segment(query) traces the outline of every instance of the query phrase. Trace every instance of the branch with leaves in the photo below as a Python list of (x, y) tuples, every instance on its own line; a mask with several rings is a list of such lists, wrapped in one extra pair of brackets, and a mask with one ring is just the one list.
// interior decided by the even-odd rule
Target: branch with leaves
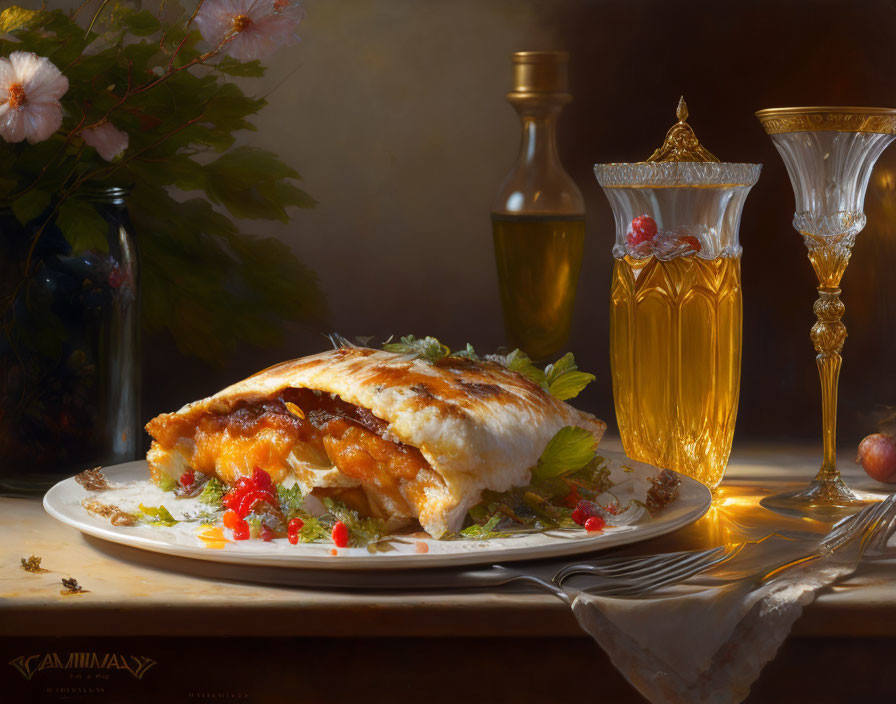
[[(161, 3), (157, 13), (125, 0), (87, 0), (70, 13), (10, 7), (0, 13), (0, 203), (11, 209), (19, 223), (34, 230), (32, 251), (50, 223), (59, 224), (74, 252), (104, 249), (107, 223), (79, 197), (87, 192), (114, 186), (132, 189), (128, 204), (141, 247), (144, 322), (149, 329), (169, 328), (182, 351), (219, 362), (239, 340), (272, 345), (281, 339), (283, 321), (322, 321), (326, 307), (315, 276), (285, 245), (274, 239), (246, 234), (235, 220), (289, 221), (292, 208), (312, 208), (316, 203), (299, 185), (300, 175), (270, 151), (234, 144), (240, 131), (256, 131), (252, 119), (268, 102), (245, 94), (231, 79), (262, 77), (266, 71), (259, 58), (293, 41), (303, 10), (292, 0), (259, 0), (243, 5), (223, 0), (202, 0), (189, 11), (176, 2)], [(3, 320), (20, 290), (17, 285), (0, 305)], [(30, 256), (22, 272), (23, 283), (33, 274)]]

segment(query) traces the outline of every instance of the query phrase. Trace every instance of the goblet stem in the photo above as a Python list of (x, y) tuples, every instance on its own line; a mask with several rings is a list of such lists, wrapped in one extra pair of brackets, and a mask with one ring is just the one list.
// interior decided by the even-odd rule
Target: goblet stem
[(836, 466), (836, 426), (838, 383), (842, 361), (841, 352), (846, 336), (846, 330), (841, 320), (845, 307), (839, 297), (840, 289), (818, 286), (819, 296), (813, 307), (817, 320), (811, 331), (811, 338), (818, 354), (816, 358), (820, 378), (822, 394), (823, 444), (823, 463), (816, 477), (817, 482), (840, 483), (840, 474)]

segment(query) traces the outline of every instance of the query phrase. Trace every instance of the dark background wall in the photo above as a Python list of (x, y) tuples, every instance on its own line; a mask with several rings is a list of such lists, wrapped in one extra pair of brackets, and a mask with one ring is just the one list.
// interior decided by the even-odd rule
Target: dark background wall
[[(595, 161), (640, 161), (661, 143), (681, 93), (687, 98), (693, 127), (704, 144), (722, 160), (764, 163), (762, 176), (747, 201), (742, 222), (744, 310), (744, 358), (737, 440), (820, 438), (819, 388), (809, 335), (815, 281), (798, 234), (791, 228), (793, 197), (784, 166), (752, 112), (762, 107), (809, 104), (896, 106), (896, 6), (880, 1), (731, 2), (471, 0), (448, 2), (397, 0), (307, 0), (300, 45), (275, 55), (265, 86), (250, 85), (255, 93), (275, 89), (250, 143), (277, 150), (304, 175), (306, 189), (320, 202), (315, 210), (297, 212), (291, 224), (268, 231), (284, 239), (318, 275), (331, 307), (329, 327), (346, 335), (432, 334), (455, 346), (468, 341), (489, 351), (504, 343), (489, 223), (489, 203), (514, 160), (519, 139), (518, 120), (503, 98), (510, 82), (509, 52), (527, 49), (567, 49), (571, 55), (571, 89), (575, 97), (559, 125), (562, 159), (585, 195), (588, 212), (586, 250), (570, 347), (584, 368), (599, 375), (579, 404), (613, 423), (607, 332), (612, 232), (611, 211), (590, 170)], [(866, 201), (868, 221), (843, 282), (848, 338), (841, 384), (841, 440), (850, 444), (870, 430), (881, 405), (896, 404), (896, 148), (889, 149), (877, 165)], [(318, 351), (328, 344), (317, 329), (293, 327), (285, 349), (244, 348), (216, 368), (182, 357), (164, 334), (146, 340), (144, 410), (147, 417), (211, 392), (273, 361)]]

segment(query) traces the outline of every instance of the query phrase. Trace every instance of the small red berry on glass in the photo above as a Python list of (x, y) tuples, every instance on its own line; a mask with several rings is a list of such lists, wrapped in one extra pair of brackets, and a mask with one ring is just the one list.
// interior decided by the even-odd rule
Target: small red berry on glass
[(626, 238), (627, 242), (630, 247), (634, 247), (644, 242), (650, 241), (656, 236), (658, 229), (656, 221), (648, 215), (644, 214), (633, 219), (631, 223), (631, 227)]
[(181, 476), (179, 481), (181, 485), (185, 488), (190, 488), (193, 484), (195, 480), (195, 475), (193, 471), (185, 471)]
[(679, 237), (679, 243), (683, 245), (687, 245), (696, 252), (700, 252), (702, 250), (702, 246), (699, 240), (695, 236), (689, 235)]
[(584, 526), (587, 532), (595, 532), (600, 531), (604, 528), (605, 524), (604, 519), (599, 516), (592, 516), (585, 521)]
[(347, 527), (342, 521), (337, 521), (333, 527), (331, 536), (334, 543), (337, 547), (347, 547), (349, 540), (349, 532)]
[(260, 531), (260, 536), (263, 541), (269, 542), (273, 540), (274, 534), (272, 530), (265, 524), (262, 524)]
[(588, 518), (588, 517), (581, 509), (577, 508), (572, 511), (571, 517), (574, 522), (578, 525), (583, 525)]

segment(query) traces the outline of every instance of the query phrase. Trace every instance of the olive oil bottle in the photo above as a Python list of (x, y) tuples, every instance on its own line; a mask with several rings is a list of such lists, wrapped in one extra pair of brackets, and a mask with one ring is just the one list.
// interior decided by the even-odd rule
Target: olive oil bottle
[(584, 246), (585, 227), (583, 198), (578, 188), (560, 162), (556, 141), (556, 123), (563, 106), (573, 98), (567, 91), (568, 53), (555, 51), (529, 51), (512, 54), (514, 85), (507, 98), (520, 115), (522, 126), (521, 146), (517, 162), (498, 193), (492, 208), (492, 224), (495, 253), (507, 342), (511, 347), (519, 347), (536, 360), (547, 360), (561, 351), (567, 342)]

